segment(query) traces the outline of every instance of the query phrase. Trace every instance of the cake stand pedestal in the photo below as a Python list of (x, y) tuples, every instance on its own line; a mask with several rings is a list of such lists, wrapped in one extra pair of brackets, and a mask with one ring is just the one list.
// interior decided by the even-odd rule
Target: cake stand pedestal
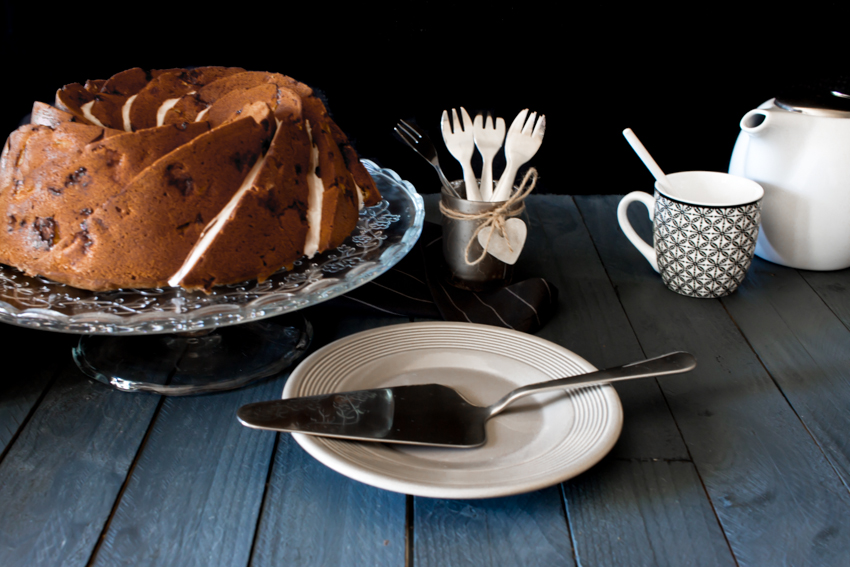
[[(312, 339), (312, 325), (300, 315), (294, 315), (203, 331), (161, 335), (146, 335), (134, 337), (93, 335), (84, 335), (72, 352), (76, 365), (89, 377), (123, 391), (141, 391), (169, 395), (188, 395), (234, 389), (259, 379), (276, 375), (287, 368), (307, 350)], [(157, 375), (150, 372), (150, 360), (174, 360), (171, 373)]]
[[(37, 277), (29, 277), (11, 267), (0, 265), (0, 322), (45, 330), (84, 334), (72, 353), (77, 365), (87, 376), (123, 391), (179, 395), (195, 394), (230, 389), (282, 372), (305, 352), (312, 338), (312, 325), (297, 311), (345, 293), (381, 275), (408, 253), (420, 236), (424, 221), (424, 204), (414, 187), (392, 171), (362, 160), (384, 198), (380, 204), (362, 210), (355, 231), (339, 248), (295, 263), (291, 270), (281, 270), (263, 282), (254, 281), (214, 288), (210, 294), (186, 291), (178, 288), (100, 292), (80, 290)], [(152, 371), (153, 361), (173, 360), (172, 372), (165, 374)]]

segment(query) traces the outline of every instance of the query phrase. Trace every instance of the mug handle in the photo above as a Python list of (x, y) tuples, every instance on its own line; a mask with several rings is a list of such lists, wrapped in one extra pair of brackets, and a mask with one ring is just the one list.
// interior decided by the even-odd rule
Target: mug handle
[(650, 220), (653, 220), (654, 209), (655, 205), (655, 197), (644, 192), (640, 191), (635, 191), (626, 195), (620, 202), (617, 210), (618, 222), (626, 237), (649, 262), (655, 271), (659, 272), (655, 250), (640, 237), (632, 227), (628, 219), (627, 212), (629, 204), (633, 202), (638, 201), (642, 203), (647, 207)]

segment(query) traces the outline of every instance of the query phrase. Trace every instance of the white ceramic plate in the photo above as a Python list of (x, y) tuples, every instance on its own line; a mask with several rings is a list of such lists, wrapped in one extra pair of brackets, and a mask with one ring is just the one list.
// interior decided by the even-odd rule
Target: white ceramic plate
[[(487, 423), (487, 444), (475, 449), (450, 449), (344, 441), (293, 433), (293, 437), (308, 453), (327, 466), (355, 480), (390, 491), (434, 498), (484, 498), (512, 495), (551, 486), (587, 470), (609, 452), (622, 431), (622, 406), (614, 389), (608, 385), (574, 389), (571, 394), (557, 392), (534, 395), (517, 402)], [(489, 405), (510, 390), (523, 385), (596, 370), (590, 363), (563, 347), (528, 334), (484, 325), (447, 322), (427, 322), (387, 326), (363, 332), (333, 342), (308, 357), (292, 373), (283, 392), (284, 398), (407, 384), (442, 383), (457, 388), (472, 404)]]

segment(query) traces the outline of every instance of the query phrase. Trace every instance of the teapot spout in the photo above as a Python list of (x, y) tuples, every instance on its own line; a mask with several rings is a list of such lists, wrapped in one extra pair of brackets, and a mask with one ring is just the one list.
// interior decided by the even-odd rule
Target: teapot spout
[(740, 122), (740, 129), (751, 136), (759, 136), (770, 130), (782, 125), (783, 121), (787, 121), (789, 113), (786, 111), (762, 108), (757, 108), (746, 113), (742, 118)]
[(740, 127), (742, 131), (747, 133), (752, 136), (760, 134), (768, 125), (769, 119), (768, 112), (763, 109), (755, 109), (746, 113), (742, 118), (740, 122)]

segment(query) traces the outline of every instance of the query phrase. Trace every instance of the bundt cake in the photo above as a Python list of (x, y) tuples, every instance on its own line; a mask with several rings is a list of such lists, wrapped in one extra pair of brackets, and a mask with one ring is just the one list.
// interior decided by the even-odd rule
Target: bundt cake
[(339, 246), (355, 227), (360, 207), (378, 204), (381, 195), (347, 139), (311, 88), (285, 75), (221, 67), (205, 67), (193, 69), (127, 70), (107, 79), (67, 85), (58, 90), (54, 106), (35, 102), (30, 123), (11, 133), (0, 157), (0, 262), (72, 286), (95, 291), (172, 286), (209, 290), (214, 286), (265, 278), (300, 258)]

